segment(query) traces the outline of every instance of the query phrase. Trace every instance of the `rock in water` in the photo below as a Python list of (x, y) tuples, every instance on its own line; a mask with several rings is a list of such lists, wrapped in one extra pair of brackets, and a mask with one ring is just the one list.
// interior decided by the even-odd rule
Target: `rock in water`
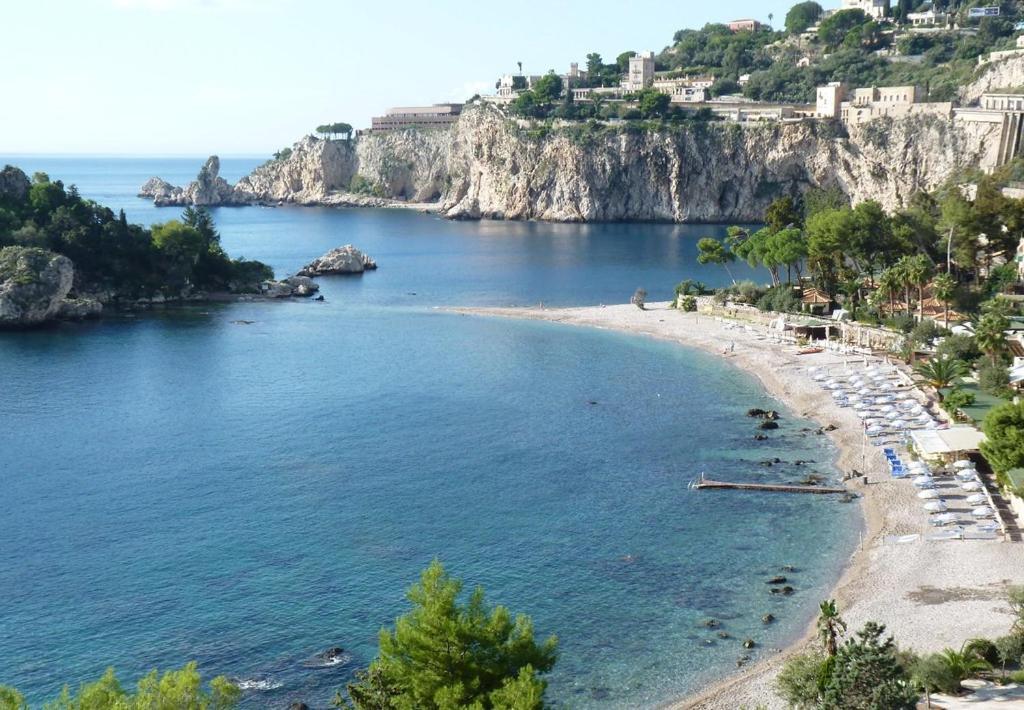
[(43, 249), (19, 247), (0, 248), (0, 327), (21, 327), (41, 324), (57, 317), (72, 286), (74, 270), (71, 260), (66, 257)]
[(200, 170), (195, 181), (183, 188), (174, 186), (159, 177), (150, 178), (140, 189), (139, 196), (152, 198), (157, 206), (180, 205), (212, 206), (245, 204), (248, 200), (236, 194), (235, 189), (223, 178), (219, 176), (220, 165), (218, 156), (214, 155), (209, 157)]
[(311, 277), (324, 275), (341, 274), (351, 274), (362, 273), (366, 270), (373, 270), (377, 268), (375, 261), (352, 245), (346, 245), (331, 251), (316, 259), (298, 272), (297, 276)]

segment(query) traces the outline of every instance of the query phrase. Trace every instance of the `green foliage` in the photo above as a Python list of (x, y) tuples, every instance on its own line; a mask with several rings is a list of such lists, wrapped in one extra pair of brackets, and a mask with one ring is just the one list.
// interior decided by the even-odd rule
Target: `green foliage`
[(928, 690), (958, 695), (962, 690), (961, 682), (975, 676), (983, 671), (989, 669), (990, 665), (976, 654), (965, 650), (957, 651), (947, 648), (941, 652), (927, 656), (919, 660), (914, 670), (914, 679), (919, 685)]
[(914, 344), (918, 346), (926, 346), (936, 339), (948, 333), (933, 321), (926, 319), (915, 324), (909, 335), (909, 340)]
[(909, 674), (891, 637), (884, 638), (885, 627), (869, 621), (861, 631), (839, 648), (834, 659), (834, 667), (824, 687), (822, 707), (831, 710), (876, 710), (883, 707), (889, 710), (914, 710), (917, 702), (917, 693), (909, 681)]
[(641, 310), (645, 309), (647, 294), (646, 290), (638, 287), (631, 299), (631, 303)]
[(678, 301), (680, 310), (684, 312), (695, 312), (697, 309), (697, 301), (695, 297), (691, 295), (682, 296)]
[(1020, 585), (1013, 585), (1008, 588), (1007, 595), (1007, 600), (1015, 617), (1011, 630), (1015, 634), (1019, 636), (1024, 636), (1024, 586)]
[[(44, 710), (230, 710), (236, 707), (241, 697), (240, 689), (221, 675), (210, 681), (208, 690), (203, 688), (202, 679), (194, 661), (179, 670), (166, 671), (162, 676), (156, 669), (138, 681), (136, 693), (126, 692), (116, 677), (113, 667), (109, 668), (99, 680), (82, 685), (74, 694), (66, 685), (58, 698), (44, 705)], [(18, 693), (12, 689), (0, 688), (0, 710), (19, 710), (26, 706)]]
[(819, 705), (823, 677), (827, 675), (829, 667), (828, 659), (818, 654), (800, 654), (792, 657), (786, 661), (778, 675), (776, 682), (780, 694), (790, 707), (796, 710), (814, 710)]
[(846, 623), (840, 616), (837, 605), (834, 599), (821, 601), (819, 608), (819, 614), (816, 624), (818, 638), (827, 656), (832, 657), (837, 655), (839, 641), (846, 630)]
[(838, 11), (823, 21), (819, 26), (818, 36), (822, 43), (831, 48), (838, 47), (852, 31), (857, 30), (871, 21), (862, 10), (856, 9)]
[(0, 685), (0, 710), (28, 710), (28, 707), (24, 700), (23, 696), (13, 688)]
[(999, 663), (999, 654), (997, 646), (993, 641), (983, 638), (975, 638), (968, 641), (963, 645), (962, 652), (965, 654), (971, 655), (983, 661), (991, 667)]
[(942, 408), (952, 416), (956, 416), (957, 412), (974, 404), (975, 400), (975, 396), (972, 392), (958, 388), (954, 388), (943, 400), (941, 404)]
[(349, 188), (350, 193), (381, 197), (385, 196), (385, 190), (380, 186), (370, 181), (362, 175), (357, 174), (352, 177)]
[(664, 117), (669, 108), (671, 99), (668, 95), (653, 89), (644, 89), (637, 94), (638, 107), (643, 118), (659, 118)]
[(994, 643), (1001, 668), (1004, 672), (1007, 665), (1012, 665), (1021, 664), (1024, 657), (1024, 635), (1017, 633), (1001, 637), (996, 639)]
[(989, 357), (992, 364), (996, 364), (1000, 362), (1008, 350), (1008, 340), (1005, 332), (1009, 327), (1010, 323), (1006, 317), (993, 313), (988, 313), (982, 317), (975, 329), (975, 335), (979, 348)]
[(817, 22), (823, 13), (823, 9), (820, 4), (811, 0), (794, 5), (788, 12), (786, 16), (784, 25), (788, 34), (793, 35), (801, 34)]
[(115, 215), (110, 209), (81, 198), (73, 188), (65, 189), (60, 181), (50, 182), (47, 175), (39, 173), (24, 200), (6, 199), (2, 217), (9, 231), (4, 240), (16, 245), (33, 246), (67, 256), (75, 265), (74, 289), (79, 292), (108, 291), (118, 297), (132, 299), (161, 292), (176, 296), (184, 290), (224, 290), (233, 264), (223, 250), (209, 212), (202, 208), (188, 208), (180, 221), (172, 221), (149, 230), (128, 223), (123, 211)]
[(335, 122), (337, 123), (322, 124), (316, 128), (316, 132), (320, 134), (333, 137), (341, 135), (344, 140), (351, 139), (353, 131), (352, 125), (344, 122)]
[(914, 373), (923, 382), (936, 390), (941, 401), (941, 390), (955, 384), (968, 373), (969, 369), (963, 361), (937, 357), (924, 362), (919, 363), (914, 366)]
[(944, 338), (939, 344), (937, 348), (937, 356), (960, 360), (968, 364), (972, 364), (976, 360), (981, 357), (981, 352), (974, 337), (964, 334), (950, 335)]
[(981, 390), (986, 393), (997, 397), (1008, 398), (1012, 397), (1013, 392), (1010, 388), (1010, 381), (1009, 372), (1006, 366), (1001, 364), (984, 363), (978, 370), (978, 383)]
[(759, 310), (769, 312), (788, 313), (799, 312), (801, 308), (801, 303), (796, 291), (791, 286), (783, 285), (779, 285), (769, 289), (757, 300), (756, 305)]
[(1017, 404), (1007, 403), (995, 408), (988, 413), (983, 421), (982, 429), (987, 438), (981, 444), (981, 452), (992, 467), (999, 475), (1015, 468), (1024, 467), (1024, 403)]
[(550, 103), (555, 101), (561, 97), (563, 89), (563, 82), (560, 76), (551, 71), (536, 82), (532, 90), (534, 95), (539, 103)]
[(703, 282), (697, 281), (690, 279), (686, 279), (675, 286), (675, 297), (693, 295), (697, 296), (706, 295), (712, 293)]
[(528, 617), (520, 615), (514, 621), (505, 607), (485, 608), (483, 589), (477, 588), (464, 605), (459, 603), (462, 583), (448, 576), (436, 559), (406, 595), (414, 609), (397, 619), (394, 630), (381, 630), (379, 655), (348, 689), (352, 704), (360, 710), (403, 710), (464, 707), (532, 710), (542, 708), (545, 683), (539, 676), (550, 671), (555, 662), (557, 641), (553, 636), (540, 645), (534, 641), (532, 623)]

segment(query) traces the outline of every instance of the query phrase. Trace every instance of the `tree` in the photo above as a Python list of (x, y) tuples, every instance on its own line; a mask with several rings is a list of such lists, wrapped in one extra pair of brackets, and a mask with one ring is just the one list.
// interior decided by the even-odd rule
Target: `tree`
[(0, 710), (28, 710), (28, 707), (24, 700), (24, 698), (16, 689), (9, 687), (0, 685)]
[(708, 264), (715, 264), (723, 266), (726, 270), (733, 284), (736, 283), (728, 264), (736, 260), (736, 255), (722, 242), (717, 239), (708, 237), (699, 240), (697, 245), (698, 253), (697, 262), (703, 265)]
[(341, 135), (344, 140), (350, 140), (353, 128), (350, 124), (342, 122), (335, 122), (337, 123), (324, 124), (317, 127), (316, 132), (325, 135), (333, 136)]
[(846, 624), (839, 614), (835, 599), (820, 602), (820, 612), (816, 624), (819, 639), (826, 654), (830, 658), (836, 656), (837, 652), (839, 639), (846, 630)]
[(907, 278), (912, 285), (917, 287), (918, 295), (919, 320), (923, 321), (924, 317), (923, 310), (923, 291), (932, 273), (932, 265), (926, 256), (920, 254), (907, 258), (905, 267)]
[(644, 118), (659, 118), (664, 116), (670, 106), (671, 98), (670, 96), (654, 89), (646, 88), (637, 93), (638, 107)]
[(629, 68), (629, 60), (637, 55), (635, 51), (627, 51), (620, 54), (616, 57), (616, 65), (620, 74), (624, 74), (628, 72)]
[(1005, 332), (1010, 326), (1008, 319), (995, 313), (990, 313), (983, 316), (975, 329), (975, 337), (981, 350), (989, 356), (992, 364), (997, 364), (1008, 347), (1008, 340)]
[(830, 47), (837, 47), (851, 31), (869, 22), (867, 15), (861, 9), (850, 9), (848, 10), (840, 10), (820, 23), (818, 35), (822, 43)]
[(792, 271), (795, 270), (798, 282), (801, 275), (801, 264), (808, 255), (807, 239), (803, 231), (797, 228), (783, 228), (770, 237), (768, 246), (773, 262), (787, 267), (787, 283), (792, 283)]
[(982, 429), (986, 437), (980, 447), (982, 453), (997, 474), (1005, 475), (1011, 469), (1024, 467), (1024, 404), (1005, 403), (991, 410), (986, 416), (982, 424)]
[(796, 710), (815, 710), (819, 704), (823, 677), (830, 669), (829, 661), (818, 654), (809, 653), (794, 656), (786, 661), (777, 678), (776, 683), (780, 694), (790, 707)]
[(953, 359), (936, 357), (925, 362), (918, 363), (914, 368), (915, 374), (925, 383), (935, 389), (940, 403), (943, 397), (941, 390), (956, 384), (958, 380), (968, 374), (968, 367), (963, 361)]
[(1019, 585), (1015, 585), (1008, 588), (1007, 600), (1015, 617), (1011, 632), (1019, 636), (1024, 637), (1024, 586)]
[(483, 590), (478, 587), (470, 596), (466, 604), (459, 604), (462, 583), (448, 576), (439, 561), (435, 560), (422, 574), (419, 583), (412, 586), (406, 595), (413, 609), (396, 620), (394, 630), (381, 630), (379, 655), (348, 689), (352, 703), (360, 710), (408, 709), (421, 708), (425, 710), (457, 707), (537, 709), (542, 708), (545, 683), (539, 676), (550, 671), (555, 664), (557, 641), (553, 636), (540, 645), (534, 641), (532, 622), (522, 614), (513, 621), (508, 610), (500, 606), (487, 610)]
[(944, 312), (944, 326), (948, 331), (949, 327), (949, 317), (950, 303), (955, 293), (957, 284), (954, 278), (948, 273), (940, 273), (933, 279), (933, 286), (935, 297), (943, 302)]
[(884, 638), (885, 626), (869, 621), (860, 631), (837, 651), (830, 676), (824, 689), (822, 707), (828, 710), (913, 710), (917, 705), (918, 694), (909, 681), (908, 671), (902, 664), (892, 637)]
[(538, 103), (553, 103), (558, 100), (562, 94), (563, 88), (563, 81), (554, 71), (550, 71), (535, 83), (532, 89), (534, 95)]
[(788, 196), (784, 196), (773, 201), (766, 210), (764, 220), (767, 227), (774, 233), (790, 227), (799, 227), (803, 225), (803, 216), (794, 200)]
[(801, 34), (811, 26), (816, 23), (823, 13), (823, 8), (816, 2), (809, 1), (796, 4), (789, 10), (785, 18), (785, 28), (787, 33), (791, 35)]
[[(168, 671), (161, 675), (155, 670), (139, 680), (135, 694), (126, 692), (117, 679), (113, 668), (108, 668), (102, 677), (95, 682), (82, 685), (76, 694), (72, 694), (68, 686), (64, 687), (59, 697), (43, 707), (47, 710), (229, 710), (236, 707), (241, 697), (240, 689), (221, 675), (209, 681), (209, 691), (203, 688), (202, 679), (195, 662), (190, 662), (181, 669)], [(0, 694), (0, 708), (7, 709)]]

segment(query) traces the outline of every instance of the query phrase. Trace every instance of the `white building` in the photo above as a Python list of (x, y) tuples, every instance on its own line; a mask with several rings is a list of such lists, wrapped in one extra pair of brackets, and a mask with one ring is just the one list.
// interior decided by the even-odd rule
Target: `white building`
[(823, 87), (818, 87), (816, 99), (816, 110), (815, 114), (817, 118), (834, 119), (840, 118), (842, 106), (846, 94), (844, 85), (840, 82), (832, 82)]
[(655, 70), (654, 51), (645, 51), (637, 54), (629, 59), (629, 65), (627, 77), (622, 83), (622, 88), (631, 92), (639, 91), (653, 85)]
[(907, 20), (912, 26), (944, 26), (948, 24), (949, 20), (949, 14), (942, 12), (937, 12), (932, 8), (924, 12), (908, 13)]
[(842, 0), (841, 10), (860, 9), (867, 15), (875, 19), (883, 18), (889, 14), (889, 8), (890, 4), (889, 0)]

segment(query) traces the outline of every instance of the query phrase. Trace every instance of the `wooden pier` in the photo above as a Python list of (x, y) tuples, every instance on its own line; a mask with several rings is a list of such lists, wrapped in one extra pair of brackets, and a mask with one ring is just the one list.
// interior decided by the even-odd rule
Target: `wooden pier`
[(741, 483), (715, 481), (701, 477), (690, 486), (696, 490), (707, 489), (728, 489), (788, 493), (819, 494), (844, 494), (849, 492), (846, 488), (803, 485)]

